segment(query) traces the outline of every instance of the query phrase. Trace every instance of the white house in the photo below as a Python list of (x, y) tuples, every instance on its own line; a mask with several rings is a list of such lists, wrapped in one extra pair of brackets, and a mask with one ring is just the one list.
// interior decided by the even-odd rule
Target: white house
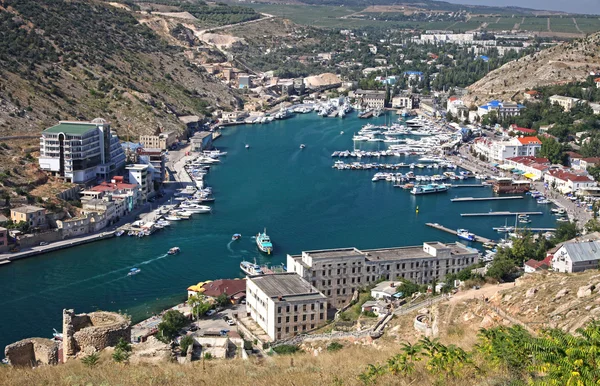
[(576, 191), (597, 186), (597, 182), (586, 175), (580, 175), (560, 170), (551, 170), (544, 174), (544, 181), (548, 183), (552, 187), (558, 190), (564, 194), (576, 192)]
[(387, 300), (392, 299), (393, 295), (394, 295), (398, 292), (397, 287), (403, 283), (399, 281), (383, 281), (375, 286), (371, 291), (371, 296), (375, 299), (385, 299)]
[(490, 160), (503, 161), (508, 158), (519, 157), (535, 157), (541, 148), (541, 141), (536, 137), (516, 137), (506, 140), (493, 140), (486, 138), (479, 138), (475, 140), (473, 148), (476, 153), (484, 155)]
[(590, 269), (597, 269), (600, 261), (600, 241), (595, 241), (568, 242), (558, 249), (554, 255), (551, 264), (554, 271), (567, 273), (580, 272)]

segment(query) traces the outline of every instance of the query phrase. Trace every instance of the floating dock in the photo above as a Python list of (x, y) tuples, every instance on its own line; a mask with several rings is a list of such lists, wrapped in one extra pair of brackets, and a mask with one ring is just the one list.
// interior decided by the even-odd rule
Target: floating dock
[[(536, 228), (522, 227), (514, 230), (525, 230), (535, 232), (545, 232), (549, 231), (550, 232), (556, 231), (556, 228)], [(497, 231), (501, 227), (493, 227), (492, 229)]]
[(450, 186), (453, 188), (471, 188), (486, 187), (491, 185), (475, 184), (454, 184)]
[(517, 212), (501, 211), (497, 211), (499, 212), (495, 212), (473, 213), (461, 213), (460, 215), (463, 217), (468, 217), (489, 216), (507, 216), (528, 215), (541, 215), (544, 213), (542, 212)]
[[(427, 226), (456, 235), (457, 235), (457, 233), (456, 229), (451, 229), (443, 226), (437, 223), (426, 223)], [(491, 243), (496, 244), (493, 240), (483, 237), (476, 235), (475, 236), (475, 242), (486, 243)]]
[(503, 200), (522, 199), (525, 197), (521, 196), (507, 196), (503, 197), (466, 197), (454, 198), (450, 200), (453, 202), (463, 202), (480, 201), (484, 201)]

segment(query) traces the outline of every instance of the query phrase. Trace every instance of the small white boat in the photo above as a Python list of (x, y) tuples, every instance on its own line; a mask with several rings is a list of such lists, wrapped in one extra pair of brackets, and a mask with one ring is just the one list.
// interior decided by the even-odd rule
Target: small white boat
[(116, 232), (115, 235), (117, 237), (118, 237), (122, 236), (125, 232), (124, 230), (120, 230)]
[(127, 275), (130, 276), (136, 275), (137, 274), (141, 272), (141, 269), (137, 268), (134, 268), (130, 269), (130, 270)]
[(174, 255), (180, 253), (180, 251), (181, 251), (179, 247), (173, 247), (172, 249), (171, 247), (167, 253), (170, 255)]
[(245, 147), (247, 149), (251, 148), (250, 147), (249, 144), (246, 144)]
[(304, 149), (305, 147), (304, 143), (303, 145), (302, 143), (300, 146), (300, 149)]
[(342, 131), (341, 130), (340, 135), (343, 135), (344, 133), (344, 131)]
[(169, 216), (165, 216), (165, 219), (169, 221), (178, 221), (183, 220), (179, 217), (174, 215), (167, 215)]

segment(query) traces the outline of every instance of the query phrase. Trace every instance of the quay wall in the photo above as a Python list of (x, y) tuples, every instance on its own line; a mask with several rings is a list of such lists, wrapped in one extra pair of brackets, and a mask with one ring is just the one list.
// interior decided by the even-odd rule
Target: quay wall
[(9, 365), (20, 367), (32, 367), (42, 365), (54, 365), (58, 363), (58, 343), (50, 339), (40, 338), (28, 338), (8, 345), (5, 349), (5, 356), (9, 361)]
[(52, 242), (62, 240), (62, 233), (59, 229), (46, 232), (33, 234), (28, 234), (18, 237), (18, 243), (19, 247), (23, 248), (27, 248), (37, 246), (42, 242)]

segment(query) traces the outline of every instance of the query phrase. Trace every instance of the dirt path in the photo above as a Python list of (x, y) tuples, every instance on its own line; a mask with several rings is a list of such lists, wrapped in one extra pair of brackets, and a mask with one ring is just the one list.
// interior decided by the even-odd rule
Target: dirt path
[(550, 24), (550, 18), (547, 18), (547, 28), (548, 32), (552, 32)]
[(519, 23), (515, 23), (514, 27), (513, 25), (513, 30), (517, 30), (521, 27), (519, 26), (525, 22), (525, 17), (523, 17)]
[(578, 31), (582, 34), (584, 34), (582, 30), (579, 27), (577, 22), (575, 18), (573, 16), (572, 21), (573, 21), (575, 26), (577, 30)]

